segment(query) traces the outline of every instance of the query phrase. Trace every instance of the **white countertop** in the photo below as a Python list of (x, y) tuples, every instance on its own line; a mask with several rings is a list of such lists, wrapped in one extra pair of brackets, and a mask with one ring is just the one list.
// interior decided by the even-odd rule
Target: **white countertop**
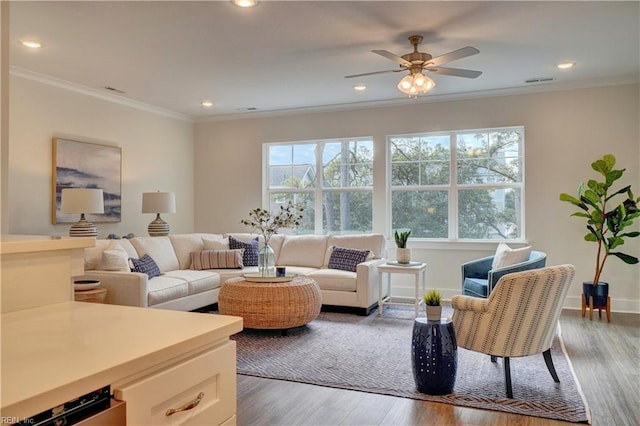
[(0, 236), (0, 254), (7, 254), (44, 251), (59, 250), (64, 250), (91, 247), (95, 246), (95, 238), (91, 237), (59, 237), (53, 236), (31, 235), (4, 234)]
[(2, 369), (2, 416), (24, 417), (33, 415), (89, 392), (123, 379), (145, 369), (218, 341), (242, 330), (242, 319), (237, 317), (77, 302), (65, 302), (2, 314)]

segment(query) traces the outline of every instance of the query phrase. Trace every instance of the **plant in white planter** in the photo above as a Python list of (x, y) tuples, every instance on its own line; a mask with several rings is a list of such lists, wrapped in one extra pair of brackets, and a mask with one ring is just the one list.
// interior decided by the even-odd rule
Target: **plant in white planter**
[(627, 264), (637, 264), (639, 260), (634, 256), (619, 251), (626, 238), (638, 237), (640, 232), (627, 230), (640, 215), (638, 207), (640, 203), (640, 198), (634, 199), (630, 184), (616, 191), (611, 188), (614, 183), (623, 176), (625, 169), (614, 169), (616, 158), (612, 155), (604, 155), (602, 159), (598, 160), (591, 164), (592, 169), (604, 177), (604, 181), (588, 180), (586, 189), (583, 183), (579, 184), (577, 198), (565, 193), (560, 194), (560, 200), (568, 202), (581, 209), (571, 215), (586, 219), (586, 227), (588, 232), (584, 237), (585, 241), (597, 243), (594, 277), (592, 281), (583, 283), (584, 296), (582, 314), (583, 318), (585, 314), (585, 305), (590, 307), (590, 319), (592, 319), (593, 308), (605, 308), (609, 320), (608, 291), (608, 283), (601, 282), (600, 278), (607, 259), (611, 256), (617, 257)]
[(397, 246), (396, 254), (396, 258), (398, 263), (405, 264), (409, 264), (411, 260), (411, 250), (406, 247), (408, 239), (411, 233), (411, 230), (401, 231), (396, 230), (394, 234), (395, 241)]
[(425, 304), (426, 312), (426, 316), (428, 321), (440, 321), (441, 317), (442, 309), (441, 303), (442, 299), (441, 293), (436, 289), (433, 289), (424, 294), (423, 299)]

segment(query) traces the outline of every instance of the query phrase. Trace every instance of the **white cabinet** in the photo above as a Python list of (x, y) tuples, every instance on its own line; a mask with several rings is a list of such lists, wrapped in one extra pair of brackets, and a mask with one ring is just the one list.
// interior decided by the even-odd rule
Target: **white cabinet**
[(127, 426), (147, 425), (151, 426), (180, 425), (208, 425), (235, 424), (236, 400), (236, 372), (235, 341), (229, 341), (213, 349), (197, 355), (133, 381), (115, 386), (114, 397), (127, 403)]

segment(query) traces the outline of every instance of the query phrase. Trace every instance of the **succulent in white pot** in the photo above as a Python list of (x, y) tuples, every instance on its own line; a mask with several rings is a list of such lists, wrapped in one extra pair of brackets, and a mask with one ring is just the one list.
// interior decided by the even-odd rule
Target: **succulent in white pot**
[(409, 264), (411, 261), (411, 249), (407, 248), (407, 242), (409, 237), (411, 233), (411, 230), (401, 231), (396, 230), (394, 234), (394, 238), (397, 246), (396, 255), (397, 262), (401, 264)]

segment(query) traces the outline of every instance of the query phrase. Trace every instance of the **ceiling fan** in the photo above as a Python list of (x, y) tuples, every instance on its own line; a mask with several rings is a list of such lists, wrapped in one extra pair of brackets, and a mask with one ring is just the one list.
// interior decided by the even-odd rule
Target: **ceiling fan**
[(378, 71), (345, 76), (345, 78), (352, 78), (378, 74), (392, 72), (396, 72), (409, 71), (409, 75), (405, 76), (397, 85), (399, 90), (411, 96), (417, 97), (419, 93), (426, 93), (435, 87), (435, 82), (429, 77), (424, 75), (423, 71), (437, 74), (468, 78), (476, 78), (482, 74), (481, 71), (444, 67), (439, 65), (480, 53), (475, 47), (469, 46), (435, 57), (428, 53), (418, 52), (418, 45), (422, 42), (423, 37), (419, 35), (413, 35), (408, 38), (414, 49), (413, 52), (400, 56), (394, 54), (386, 50), (373, 50), (372, 52), (391, 60), (399, 64), (399, 68), (390, 70)]

